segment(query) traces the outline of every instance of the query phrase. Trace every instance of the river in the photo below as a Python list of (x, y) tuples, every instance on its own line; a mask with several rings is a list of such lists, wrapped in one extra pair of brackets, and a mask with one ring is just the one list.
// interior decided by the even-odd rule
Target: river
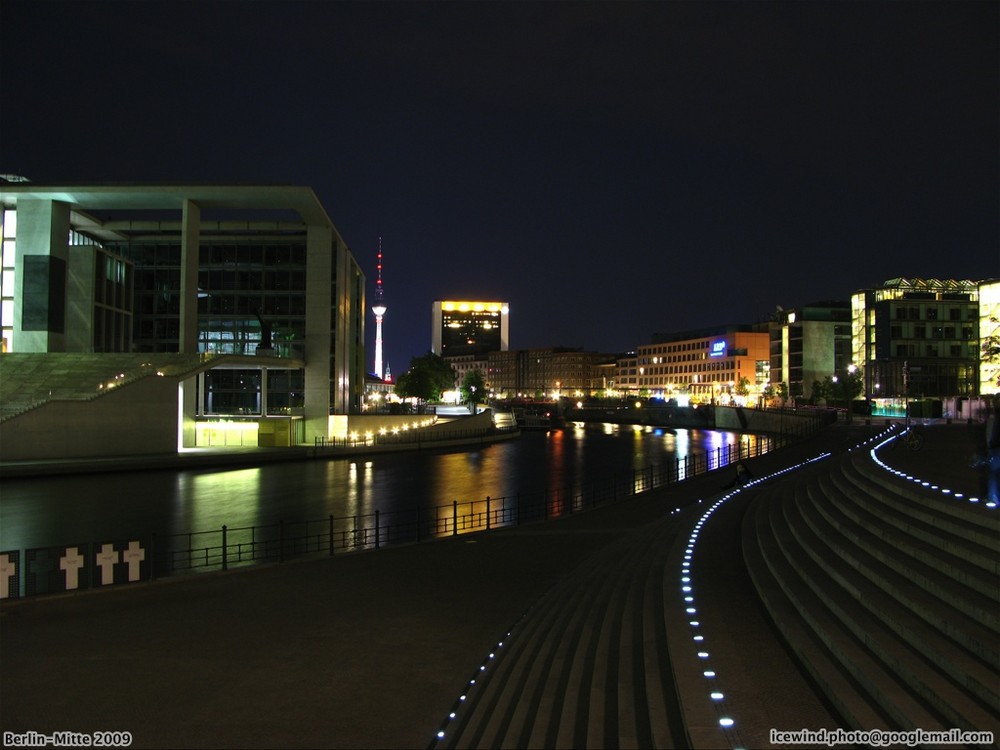
[(468, 501), (550, 491), (563, 492), (660, 464), (671, 463), (694, 453), (713, 453), (740, 440), (752, 451), (756, 436), (712, 430), (672, 430), (624, 425), (571, 423), (563, 430), (524, 432), (519, 438), (466, 450), (391, 453), (365, 457), (269, 463), (254, 468), (168, 470), (7, 479), (0, 482), (0, 550), (21, 550), (39, 547), (212, 530), (326, 518), (422, 509)]

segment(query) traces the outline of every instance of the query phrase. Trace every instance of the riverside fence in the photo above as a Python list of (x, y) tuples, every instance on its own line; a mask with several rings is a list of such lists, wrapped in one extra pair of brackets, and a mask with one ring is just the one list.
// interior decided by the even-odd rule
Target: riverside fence
[(604, 480), (567, 488), (550, 488), (508, 496), (453, 501), (441, 505), (346, 516), (336, 516), (241, 527), (222, 526), (216, 529), (67, 544), (23, 550), (0, 551), (0, 600), (121, 585), (199, 571), (221, 571), (263, 563), (281, 563), (293, 559), (324, 556), (379, 549), (386, 546), (415, 543), (520, 524), (542, 522), (618, 502), (642, 493), (667, 486), (773, 450), (816, 431), (823, 423), (804, 420), (790, 435), (757, 435), (754, 442), (739, 441), (708, 452), (612, 474)]

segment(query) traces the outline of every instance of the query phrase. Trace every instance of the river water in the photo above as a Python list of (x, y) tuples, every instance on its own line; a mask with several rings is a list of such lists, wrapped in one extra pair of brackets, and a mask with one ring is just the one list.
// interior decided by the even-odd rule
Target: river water
[(671, 430), (624, 425), (571, 423), (565, 430), (525, 432), (519, 438), (467, 450), (411, 452), (336, 459), (269, 463), (252, 468), (145, 471), (0, 480), (0, 551), (87, 542), (217, 530), (225, 524), (231, 528), (339, 517), (432, 508), (462, 502), (548, 491), (565, 492), (656, 465), (676, 462), (693, 453), (714, 454), (725, 446), (740, 442), (753, 451), (757, 437), (710, 430)]

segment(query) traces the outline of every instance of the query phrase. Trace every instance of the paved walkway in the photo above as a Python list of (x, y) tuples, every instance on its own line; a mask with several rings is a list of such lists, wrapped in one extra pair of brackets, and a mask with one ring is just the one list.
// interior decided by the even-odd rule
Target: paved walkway
[[(640, 728), (625, 710), (634, 699), (635, 684), (615, 690), (627, 662), (647, 699), (652, 689), (643, 666), (661, 658), (656, 674), (676, 676), (677, 685), (700, 679), (686, 659), (662, 652), (662, 643), (686, 634), (668, 631), (688, 624), (671, 616), (681, 589), (665, 582), (679, 570), (683, 544), (706, 499), (720, 495), (720, 476), (710, 474), (681, 485), (555, 521), (371, 552), (165, 580), (116, 589), (6, 602), (0, 606), (0, 725), (2, 732), (129, 731), (135, 747), (425, 748), (443, 726), (453, 746), (534, 746), (539, 747), (684, 746), (688, 739), (678, 721), (682, 712), (696, 746), (711, 747), (719, 723), (708, 702), (684, 703), (663, 695), (664, 715)], [(729, 548), (738, 519), (706, 525), (703, 588), (716, 592), (699, 606), (721, 664), (727, 698), (755, 718), (729, 739), (751, 745), (767, 726), (787, 729), (836, 725), (774, 636)], [(470, 734), (456, 741), (449, 715), (503, 640), (523, 654), (510, 665), (529, 665), (532, 652), (550, 657), (550, 674), (601, 675), (607, 702), (596, 712), (581, 698), (560, 703), (529, 676), (516, 683), (530, 699), (518, 708), (517, 731), (503, 740)], [(929, 478), (946, 474), (970, 485), (979, 484), (968, 464), (975, 433), (964, 425), (929, 429), (926, 447), (918, 454), (895, 450), (901, 465)], [(822, 436), (751, 462), (757, 477), (826, 450), (839, 450), (852, 443), (862, 426), (829, 428)], [(615, 642), (594, 638), (591, 616), (564, 618), (588, 604), (619, 634)], [(637, 576), (645, 583), (630, 596), (609, 582)], [(656, 607), (662, 607), (664, 632), (644, 632)], [(631, 641), (637, 650), (630, 656), (615, 657)], [(638, 657), (639, 639), (649, 651)]]

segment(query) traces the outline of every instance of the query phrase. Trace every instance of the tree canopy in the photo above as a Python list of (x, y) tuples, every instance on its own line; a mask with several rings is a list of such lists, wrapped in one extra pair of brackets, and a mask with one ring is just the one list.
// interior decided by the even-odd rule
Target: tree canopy
[(407, 371), (398, 376), (394, 391), (401, 398), (416, 398), (423, 401), (438, 401), (444, 391), (454, 388), (456, 374), (454, 368), (439, 355), (429, 352), (422, 356), (413, 358)]
[(461, 395), (464, 402), (470, 405), (470, 411), (475, 412), (475, 408), (476, 404), (481, 403), (485, 398), (485, 379), (482, 372), (477, 369), (466, 373), (460, 388)]

